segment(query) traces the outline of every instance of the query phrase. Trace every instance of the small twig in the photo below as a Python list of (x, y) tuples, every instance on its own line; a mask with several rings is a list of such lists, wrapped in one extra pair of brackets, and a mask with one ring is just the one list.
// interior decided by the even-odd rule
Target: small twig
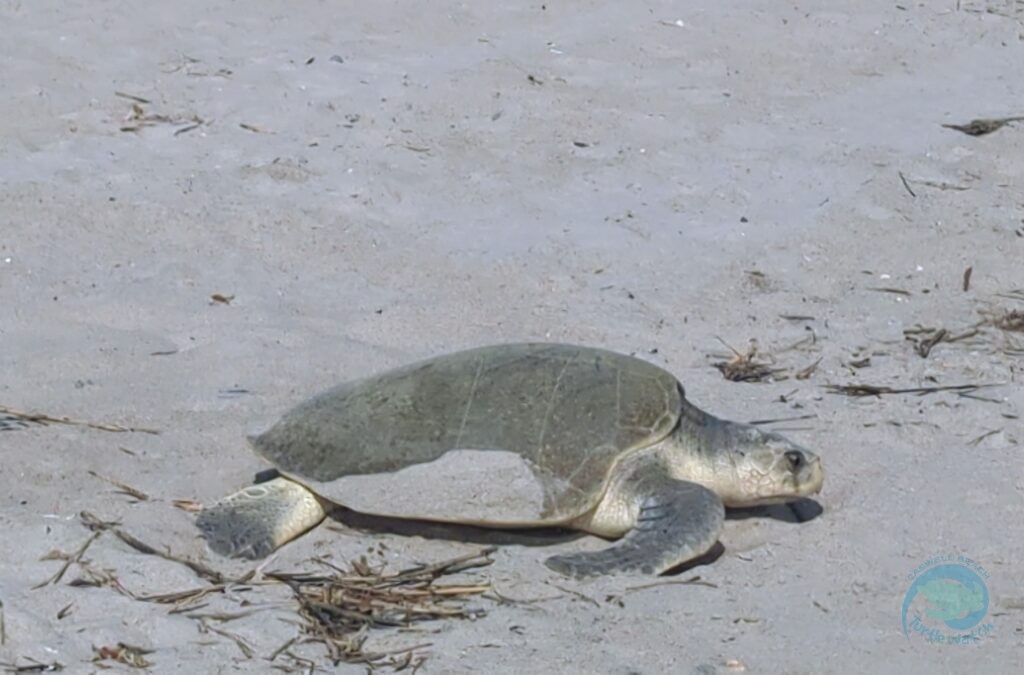
[(912, 342), (917, 353), (923, 358), (928, 357), (931, 351), (937, 344), (945, 342), (950, 343), (959, 341), (976, 336), (980, 331), (976, 328), (970, 329), (958, 335), (952, 335), (944, 328), (927, 328), (918, 326), (903, 331), (906, 339)]
[(573, 590), (551, 582), (546, 582), (551, 586), (565, 593), (572, 595), (589, 603), (596, 607), (600, 607), (600, 604), (594, 599), (578, 591)]
[[(468, 554), (435, 564), (424, 566), (420, 566), (401, 571), (396, 575), (385, 580), (390, 583), (400, 583), (419, 576), (438, 576), (456, 571), (460, 571), (473, 567), (490, 565), (493, 561), (486, 558), (498, 550), (496, 546), (490, 546), (473, 553)], [(461, 564), (475, 562), (467, 568)]]
[(199, 624), (202, 631), (209, 631), (231, 640), (236, 644), (238, 648), (247, 659), (252, 659), (254, 655), (254, 650), (242, 637), (229, 631), (212, 626), (206, 619), (200, 619)]
[(261, 133), (272, 134), (275, 132), (268, 130), (264, 129), (255, 125), (250, 124), (246, 123), (240, 123), (239, 127), (245, 130), (255, 133)]
[(783, 353), (796, 350), (801, 350), (805, 347), (810, 347), (816, 345), (816, 332), (812, 329), (808, 329), (808, 335), (785, 347), (780, 349), (775, 353)]
[(29, 657), (23, 657), (32, 662), (31, 664), (19, 666), (15, 664), (7, 663), (3, 664), (5, 671), (11, 673), (29, 673), (52, 672), (62, 671), (65, 667), (62, 663), (55, 661), (50, 663), (46, 663), (38, 661)]
[(817, 414), (807, 414), (798, 416), (781, 418), (767, 419), (761, 419), (748, 422), (749, 425), (754, 426), (772, 424), (783, 422), (811, 419), (817, 418)]
[(32, 591), (52, 584), (59, 583), (72, 564), (80, 562), (82, 557), (91, 544), (101, 535), (101, 532), (94, 532), (80, 547), (75, 553), (65, 558), (64, 563), (58, 571), (50, 578), (32, 587)]
[(247, 617), (262, 611), (266, 611), (274, 608), (273, 604), (236, 612), (223, 612), (201, 613), (194, 611), (184, 615), (189, 618), (204, 621), (217, 621), (224, 623)]
[(174, 614), (192, 611), (198, 608), (194, 603), (206, 596), (216, 593), (223, 593), (232, 583), (223, 583), (209, 586), (189, 589), (175, 592), (138, 596), (136, 600), (161, 604), (168, 604), (181, 605), (188, 602), (188, 606), (181, 606), (170, 611)]
[(172, 506), (173, 506), (189, 513), (197, 513), (203, 510), (203, 505), (194, 500), (180, 499), (175, 499), (171, 501)]
[(162, 552), (143, 542), (119, 528), (113, 523), (101, 521), (94, 515), (86, 511), (82, 511), (79, 517), (85, 526), (95, 532), (109, 531), (119, 538), (123, 542), (139, 552), (144, 554), (157, 556), (186, 566), (202, 578), (216, 584), (222, 583), (226, 580), (222, 574), (203, 564), (168, 553)]
[(808, 366), (798, 371), (794, 375), (795, 379), (800, 380), (806, 380), (813, 374), (822, 359), (820, 356), (818, 359)]
[(372, 652), (363, 654), (357, 659), (349, 662), (355, 663), (362, 662), (367, 663), (380, 660), (388, 656), (394, 656), (404, 654), (429, 647), (433, 646), (433, 643), (422, 643), (408, 647), (380, 652)]
[(960, 185), (943, 182), (939, 182), (927, 180), (915, 180), (914, 182), (918, 184), (942, 190), (965, 191), (971, 189), (969, 186)]
[(119, 97), (123, 98), (142, 104), (150, 104), (151, 101), (142, 97), (118, 91), (115, 91), (114, 94)]
[(979, 436), (974, 439), (968, 443), (969, 446), (974, 447), (978, 446), (982, 441), (989, 437), (999, 433), (1003, 430), (1001, 429), (996, 429), (986, 432)]
[(546, 602), (560, 599), (564, 596), (558, 595), (523, 599), (510, 597), (506, 595), (498, 589), (493, 582), (490, 585), (490, 592), (493, 597), (487, 596), (483, 596), (497, 601), (502, 604), (515, 604), (530, 605), (542, 602)]
[(293, 645), (299, 638), (297, 637), (292, 637), (284, 643), (268, 656), (266, 660), (273, 662), (279, 656)]
[(940, 342), (944, 341), (948, 334), (948, 330), (941, 328), (937, 330), (930, 336), (918, 342), (915, 349), (922, 358), (926, 358), (930, 353), (931, 349)]
[(173, 136), (178, 136), (196, 129), (202, 126), (203, 122), (194, 122), (178, 129), (174, 131)]
[(127, 495), (139, 501), (147, 501), (151, 498), (147, 494), (126, 484), (111, 478), (103, 476), (94, 471), (90, 470), (87, 473), (118, 488), (119, 492)]
[(902, 172), (903, 171), (898, 171), (899, 177), (904, 187), (909, 194), (912, 198), (916, 198), (916, 195), (910, 186), (908, 181)]
[(685, 580), (669, 580), (653, 582), (639, 585), (626, 587), (624, 591), (629, 592), (670, 585), (698, 585), (716, 589), (719, 587), (716, 584), (702, 580), (701, 576), (695, 576)]
[(60, 424), (87, 427), (98, 430), (118, 433), (125, 432), (142, 433), (158, 435), (160, 431), (151, 429), (134, 427), (126, 427), (115, 424), (91, 422), (71, 419), (66, 417), (54, 417), (46, 414), (25, 412), (4, 406), (0, 406), (0, 412), (28, 422), (32, 422), (43, 425), (52, 424)]
[(922, 395), (939, 392), (948, 391), (964, 392), (968, 393), (983, 388), (1001, 386), (1001, 384), (974, 384), (905, 388), (895, 388), (863, 384), (833, 385), (823, 385), (832, 393), (856, 397), (911, 393)]

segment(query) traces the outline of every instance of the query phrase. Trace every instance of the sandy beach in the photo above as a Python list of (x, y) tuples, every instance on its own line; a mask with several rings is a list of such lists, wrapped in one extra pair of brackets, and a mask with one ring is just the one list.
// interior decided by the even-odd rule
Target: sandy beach
[[(267, 466), (248, 449), (246, 436), (326, 386), (452, 350), (515, 340), (572, 342), (634, 354), (677, 374), (695, 405), (729, 420), (761, 422), (822, 455), (825, 489), (810, 503), (730, 514), (715, 559), (659, 579), (623, 575), (573, 582), (542, 565), (551, 554), (606, 545), (590, 535), (498, 546), (487, 565), (438, 580), (493, 589), (467, 599), (472, 615), (367, 631), (356, 653), (383, 655), (377, 665), (429, 673), (1007, 673), (1019, 670), (1024, 641), (1024, 123), (1015, 120), (980, 136), (945, 126), (1024, 115), (1024, 6), (1018, 1), (735, 3), (176, 2), (157, 6), (110, 2), (0, 0), (0, 333), (0, 661), (8, 667), (88, 672), (143, 666), (156, 673), (366, 671), (366, 663), (333, 663), (323, 642), (288, 642), (305, 634), (293, 593), (285, 583), (230, 583), (178, 605), (143, 598), (218, 585), (174, 558), (194, 560), (228, 581), (365, 563), (393, 572), (475, 553), (485, 544), (328, 524), (285, 547), (261, 567), (211, 554), (195, 529), (195, 509), (247, 484)], [(916, 575), (938, 557), (971, 566), (984, 581), (984, 636), (954, 645), (903, 628), (903, 606)], [(145, 554), (104, 525), (85, 526), (83, 511), (165, 554)], [(764, 371), (734, 382), (715, 363), (730, 362)]]

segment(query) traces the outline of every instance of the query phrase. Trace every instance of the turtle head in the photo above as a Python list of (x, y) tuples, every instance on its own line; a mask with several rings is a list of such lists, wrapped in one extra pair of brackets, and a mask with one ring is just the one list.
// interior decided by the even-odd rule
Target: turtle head
[(720, 455), (716, 458), (718, 467), (714, 488), (727, 507), (742, 507), (789, 502), (820, 492), (824, 476), (821, 461), (817, 455), (780, 435), (753, 426), (722, 421), (715, 444)]

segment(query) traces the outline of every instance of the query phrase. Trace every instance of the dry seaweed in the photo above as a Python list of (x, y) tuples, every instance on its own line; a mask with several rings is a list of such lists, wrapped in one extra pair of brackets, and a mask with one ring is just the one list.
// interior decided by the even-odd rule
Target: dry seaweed
[(488, 584), (439, 585), (435, 583), (438, 578), (473, 568), (490, 565), (495, 548), (491, 547), (436, 564), (421, 566), (391, 574), (370, 567), (364, 559), (353, 561), (347, 570), (331, 567), (331, 575), (318, 575), (303, 573), (268, 573), (267, 577), (287, 584), (293, 592), (304, 620), (302, 642), (321, 642), (326, 648), (330, 659), (336, 664), (341, 662), (374, 664), (396, 654), (411, 653), (423, 646), (410, 647), (394, 652), (365, 652), (363, 646), (370, 628), (382, 626), (408, 626), (414, 623), (447, 618), (463, 618), (474, 619), (484, 615), (484, 610), (467, 606), (467, 600), (491, 590)]
[(714, 367), (718, 369), (727, 380), (738, 382), (759, 382), (768, 379), (785, 379), (774, 377), (778, 374), (783, 373), (785, 369), (775, 367), (775, 361), (770, 355), (766, 355), (759, 352), (756, 342), (752, 340), (747, 352), (740, 352), (718, 338), (732, 353), (730, 360), (713, 363)]
[(161, 432), (157, 430), (135, 427), (125, 427), (117, 424), (101, 423), (77, 420), (65, 417), (55, 417), (47, 414), (22, 411), (4, 406), (0, 406), (0, 413), (20, 420), (46, 426), (50, 424), (60, 424), (85, 427), (103, 431), (119, 433), (130, 432), (157, 435)]
[(118, 642), (115, 646), (108, 646), (94, 647), (95, 653), (92, 662), (112, 661), (136, 668), (149, 668), (154, 665), (144, 657), (148, 654), (153, 653), (153, 650)]
[[(198, 613), (203, 598), (211, 594), (247, 590), (251, 587), (283, 584), (292, 589), (301, 619), (301, 635), (274, 651), (274, 658), (284, 655), (311, 668), (316, 665), (289, 652), (290, 646), (314, 642), (324, 644), (331, 661), (403, 668), (419, 668), (425, 658), (416, 651), (430, 645), (418, 645), (391, 651), (368, 651), (363, 648), (370, 630), (377, 627), (405, 627), (418, 622), (454, 618), (474, 619), (485, 615), (484, 609), (469, 606), (469, 600), (493, 590), (489, 583), (437, 584), (439, 578), (492, 564), (495, 546), (437, 563), (418, 566), (391, 573), (373, 567), (362, 557), (345, 568), (319, 561), (330, 570), (329, 574), (273, 572), (262, 576), (259, 567), (237, 579), (230, 579), (203, 564), (154, 548), (119, 528), (115, 522), (102, 521), (91, 513), (82, 511), (79, 520), (94, 533), (74, 554), (54, 553), (50, 558), (64, 560), (66, 565), (42, 585), (58, 582), (72, 564), (77, 564), (83, 575), (69, 583), (73, 586), (105, 586), (135, 600), (175, 606), (170, 611), (198, 620), (200, 631), (213, 633), (232, 640), (246, 658), (253, 658), (256, 649), (243, 638), (214, 625), (214, 621), (229, 621), (270, 607), (244, 609), (240, 611)], [(135, 594), (120, 584), (113, 572), (94, 568), (82, 558), (89, 545), (105, 532), (110, 532), (135, 550), (148, 555), (154, 555), (187, 567), (212, 585), (175, 592), (149, 595)], [(146, 651), (132, 652), (130, 646), (119, 643), (117, 648), (107, 647), (102, 660), (116, 659), (134, 666)]]

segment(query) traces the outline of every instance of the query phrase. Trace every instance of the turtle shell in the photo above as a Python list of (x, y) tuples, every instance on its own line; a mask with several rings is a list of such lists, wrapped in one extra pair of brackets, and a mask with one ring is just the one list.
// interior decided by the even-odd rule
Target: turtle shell
[(640, 359), (600, 349), (559, 344), (532, 343), (495, 345), (448, 354), (336, 386), (300, 404), (262, 435), (250, 438), (255, 450), (284, 473), (328, 500), (358, 511), (390, 516), (493, 525), (540, 525), (564, 522), (585, 514), (600, 501), (615, 465), (625, 455), (663, 440), (677, 425), (684, 396), (680, 384), (669, 372)]

